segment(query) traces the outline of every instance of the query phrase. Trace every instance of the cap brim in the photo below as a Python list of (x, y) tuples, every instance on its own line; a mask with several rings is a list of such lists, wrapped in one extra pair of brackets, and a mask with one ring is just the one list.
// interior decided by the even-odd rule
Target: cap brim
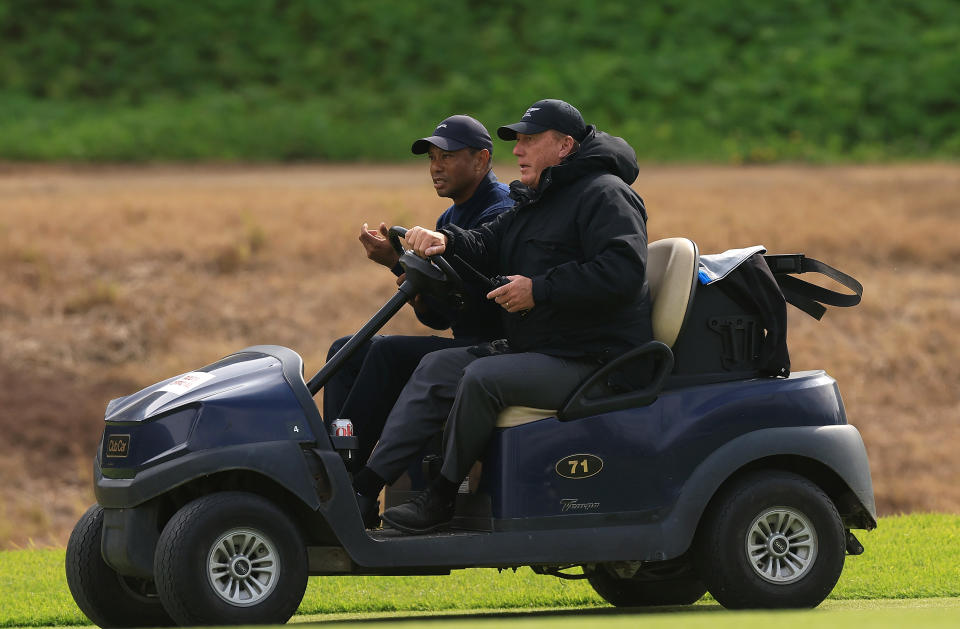
[(440, 136), (432, 136), (420, 139), (414, 142), (411, 149), (414, 154), (423, 154), (428, 152), (431, 144), (443, 150), (452, 151), (460, 150), (469, 146), (465, 144), (452, 139)]
[(548, 127), (538, 125), (528, 122), (520, 122), (499, 127), (496, 133), (501, 139), (511, 141), (516, 139), (518, 133), (533, 135), (548, 130)]

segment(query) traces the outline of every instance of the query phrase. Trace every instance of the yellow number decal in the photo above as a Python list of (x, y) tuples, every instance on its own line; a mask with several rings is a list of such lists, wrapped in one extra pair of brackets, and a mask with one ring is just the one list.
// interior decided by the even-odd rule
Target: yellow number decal
[(572, 479), (581, 479), (593, 477), (601, 472), (604, 466), (604, 462), (598, 455), (583, 453), (578, 454), (572, 454), (564, 457), (555, 463), (554, 468), (557, 474), (562, 477)]

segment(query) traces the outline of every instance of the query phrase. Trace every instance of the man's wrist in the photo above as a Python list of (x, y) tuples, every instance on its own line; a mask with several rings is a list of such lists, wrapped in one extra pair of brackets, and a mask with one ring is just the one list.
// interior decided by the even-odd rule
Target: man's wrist
[(551, 287), (544, 277), (535, 277), (531, 278), (532, 286), (532, 295), (533, 299), (536, 304), (550, 303)]
[(444, 227), (437, 231), (444, 237), (445, 243), (445, 253), (449, 254), (453, 252), (452, 251), (454, 243), (454, 239), (453, 232)]

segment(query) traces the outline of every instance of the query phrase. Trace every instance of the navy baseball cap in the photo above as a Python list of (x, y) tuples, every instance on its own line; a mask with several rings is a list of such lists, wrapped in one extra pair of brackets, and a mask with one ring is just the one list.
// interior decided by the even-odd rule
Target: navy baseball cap
[(576, 108), (565, 101), (554, 99), (545, 99), (536, 102), (527, 109), (520, 122), (499, 127), (497, 134), (501, 139), (511, 141), (516, 139), (518, 133), (533, 135), (552, 129), (571, 136), (580, 143), (586, 135), (586, 126), (582, 116)]
[(432, 136), (419, 139), (412, 144), (412, 152), (416, 154), (428, 153), (430, 144), (444, 150), (455, 151), (467, 147), (486, 149), (492, 153), (493, 145), (491, 138), (486, 128), (478, 121), (470, 116), (462, 115), (454, 115), (443, 120), (436, 128)]

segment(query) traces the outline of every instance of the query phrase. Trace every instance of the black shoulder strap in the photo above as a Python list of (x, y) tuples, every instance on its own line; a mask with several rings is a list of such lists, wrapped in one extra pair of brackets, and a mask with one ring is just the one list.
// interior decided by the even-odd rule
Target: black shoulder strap
[[(824, 263), (800, 254), (782, 254), (778, 255), (763, 255), (787, 301), (819, 321), (826, 311), (824, 304), (840, 307), (850, 307), (860, 303), (863, 291), (862, 285), (854, 278)], [(808, 272), (821, 273), (852, 290), (855, 294), (846, 294), (823, 288), (795, 277), (789, 274), (802, 274)]]

